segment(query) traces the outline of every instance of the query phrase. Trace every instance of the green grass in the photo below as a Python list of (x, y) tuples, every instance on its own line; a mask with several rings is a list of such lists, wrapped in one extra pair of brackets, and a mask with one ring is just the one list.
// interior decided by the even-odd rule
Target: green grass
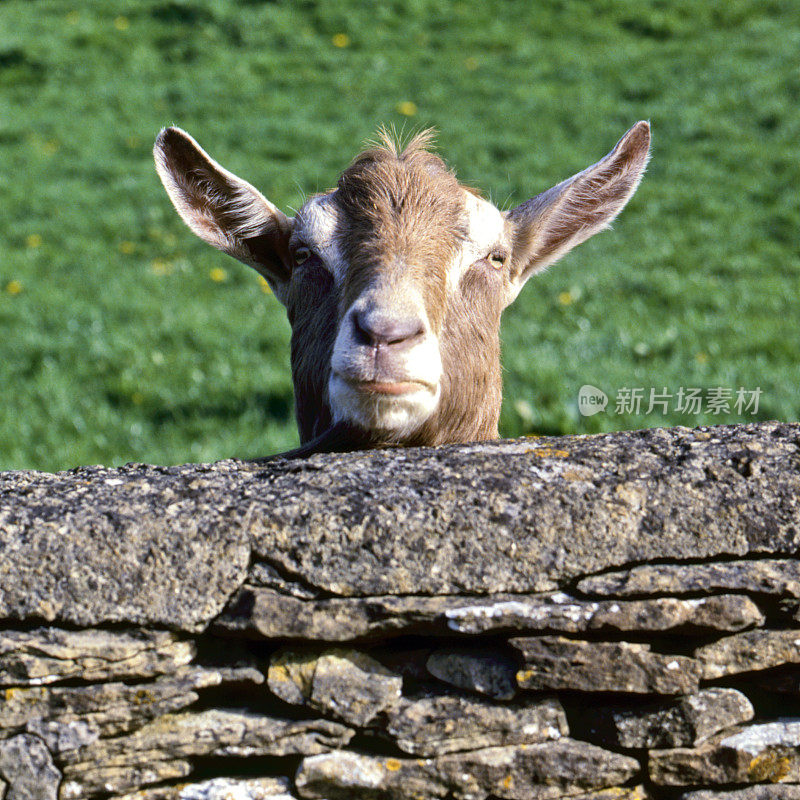
[[(439, 128), (439, 148), (464, 181), (483, 188), (501, 205), (518, 203), (598, 159), (637, 118), (652, 120), (654, 156), (644, 182), (616, 225), (531, 282), (503, 321), (505, 398), (501, 433), (594, 431), (662, 425), (800, 418), (800, 67), (800, 14), (796, 0), (731, 0), (725, 3), (647, 0), (464, 2), (433, 0), (363, 3), (142, 0), (118, 3), (2, 0), (0, 15), (0, 467), (58, 469), (82, 463), (175, 462), (268, 454), (295, 444), (286, 322), (280, 304), (263, 292), (253, 272), (198, 242), (177, 218), (155, 176), (149, 149), (160, 126), (173, 123), (188, 129), (226, 166), (254, 183), (285, 210), (300, 206), (304, 194), (330, 186), (364, 140), (381, 124)], [(758, 414), (577, 414), (576, 393), (587, 382), (614, 396), (620, 387), (762, 387)], [(400, 114), (400, 103), (414, 103), (416, 114)]]

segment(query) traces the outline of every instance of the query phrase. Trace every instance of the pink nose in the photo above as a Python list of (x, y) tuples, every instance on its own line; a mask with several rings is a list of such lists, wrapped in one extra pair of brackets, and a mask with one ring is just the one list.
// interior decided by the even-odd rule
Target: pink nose
[(408, 345), (423, 337), (425, 333), (425, 327), (423, 322), (420, 318), (413, 316), (400, 318), (388, 316), (376, 309), (368, 309), (353, 313), (353, 322), (355, 337), (358, 344), (375, 347)]

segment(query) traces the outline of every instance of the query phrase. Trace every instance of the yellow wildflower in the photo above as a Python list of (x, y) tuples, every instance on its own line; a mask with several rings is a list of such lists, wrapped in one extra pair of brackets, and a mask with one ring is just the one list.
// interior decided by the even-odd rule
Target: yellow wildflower
[(151, 261), (151, 270), (154, 274), (162, 276), (172, 273), (172, 265), (164, 260), (159, 258)]

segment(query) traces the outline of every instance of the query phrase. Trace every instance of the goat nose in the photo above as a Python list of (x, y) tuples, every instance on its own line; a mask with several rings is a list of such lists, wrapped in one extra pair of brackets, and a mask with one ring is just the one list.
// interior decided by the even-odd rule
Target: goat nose
[(373, 346), (395, 346), (409, 343), (423, 336), (425, 332), (425, 327), (423, 322), (420, 318), (412, 316), (399, 318), (387, 316), (373, 310), (363, 310), (353, 314), (353, 321), (355, 337), (358, 344)]

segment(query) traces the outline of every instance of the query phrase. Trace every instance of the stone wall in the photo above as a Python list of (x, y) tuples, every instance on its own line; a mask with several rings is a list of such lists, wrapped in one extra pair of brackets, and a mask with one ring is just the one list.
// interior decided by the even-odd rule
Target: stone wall
[(747, 426), (642, 431), (590, 437), (536, 438), (424, 450), (389, 450), (257, 463), (227, 461), (212, 465), (89, 467), (55, 475), (28, 472), (0, 473), (0, 799), (102, 798), (133, 800), (393, 799), (636, 800), (761, 800), (800, 797), (800, 425), (767, 423)]

